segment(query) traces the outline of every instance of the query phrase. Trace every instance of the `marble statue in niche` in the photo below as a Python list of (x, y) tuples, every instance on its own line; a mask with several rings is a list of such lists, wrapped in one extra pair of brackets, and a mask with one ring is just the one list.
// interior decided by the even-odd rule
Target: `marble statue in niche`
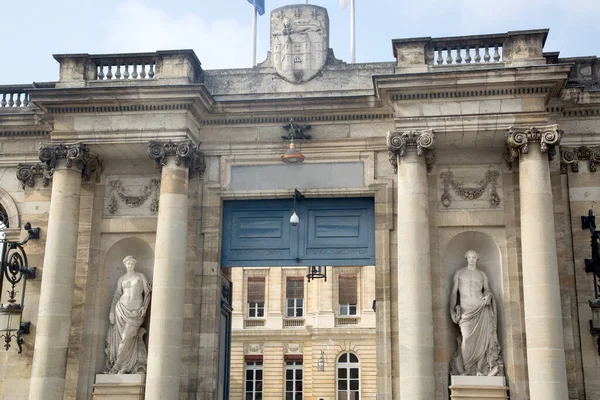
[(487, 275), (476, 267), (480, 255), (473, 250), (469, 250), (464, 254), (468, 265), (460, 269), (454, 274), (450, 304), (450, 312), (453, 322), (459, 325), (461, 334), (457, 337), (458, 348), (450, 363), (450, 371), (452, 375), (466, 375), (487, 376), (504, 375), (504, 367), (500, 352), (500, 346), (497, 334), (497, 319), (496, 302), (489, 288)]
[(130, 255), (122, 261), (128, 271), (119, 278), (110, 308), (109, 319), (109, 327), (106, 342), (105, 352), (106, 356), (105, 373), (114, 374), (137, 374), (146, 372), (147, 356), (146, 346), (142, 339), (147, 330), (142, 327), (150, 301), (150, 295), (151, 287), (144, 274), (135, 271), (136, 259)]

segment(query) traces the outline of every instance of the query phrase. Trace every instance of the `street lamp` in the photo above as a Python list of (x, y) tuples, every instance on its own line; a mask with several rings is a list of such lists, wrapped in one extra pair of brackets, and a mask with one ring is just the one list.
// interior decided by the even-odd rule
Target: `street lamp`
[(596, 226), (595, 217), (592, 209), (590, 209), (587, 216), (582, 216), (582, 229), (589, 229), (591, 236), (592, 259), (585, 259), (585, 271), (593, 273), (594, 291), (594, 300), (588, 301), (592, 312), (592, 320), (590, 320), (590, 333), (597, 338), (598, 352), (600, 356), (600, 299), (599, 295), (600, 283), (600, 231), (596, 231)]
[(324, 372), (325, 370), (325, 363), (324, 352), (322, 349), (321, 354), (321, 355), (317, 362), (317, 370), (320, 372)]
[[(0, 303), (0, 338), (4, 338), (4, 347), (6, 351), (10, 350), (12, 338), (16, 339), (19, 355), (22, 351), (22, 345), (24, 341), (21, 335), (29, 333), (30, 322), (23, 322), (22, 317), (25, 297), (26, 283), (28, 279), (35, 279), (36, 271), (35, 267), (29, 267), (26, 254), (23, 246), (31, 239), (39, 239), (40, 232), (40, 228), (31, 228), (31, 223), (26, 223), (24, 229), (29, 233), (23, 241), (19, 242), (7, 241), (5, 231), (5, 224), (0, 221), (0, 296), (2, 293), (5, 279), (10, 287), (7, 291), (8, 295), (7, 303)], [(17, 302), (19, 292), (16, 288), (20, 288), (20, 302)]]

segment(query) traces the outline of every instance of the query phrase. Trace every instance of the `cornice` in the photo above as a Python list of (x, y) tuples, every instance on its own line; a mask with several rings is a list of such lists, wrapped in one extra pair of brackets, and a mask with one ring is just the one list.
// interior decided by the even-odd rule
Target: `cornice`
[(373, 76), (376, 96), (385, 101), (419, 101), (425, 99), (438, 99), (501, 96), (519, 96), (544, 95), (548, 98), (556, 96), (565, 85), (571, 65), (539, 65), (526, 67), (505, 67), (480, 69), (466, 68), (458, 68), (439, 70), (432, 70), (425, 72)]

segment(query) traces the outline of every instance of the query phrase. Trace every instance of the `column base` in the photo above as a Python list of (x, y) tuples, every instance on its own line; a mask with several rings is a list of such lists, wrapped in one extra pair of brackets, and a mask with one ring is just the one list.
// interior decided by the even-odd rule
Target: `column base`
[(93, 400), (143, 400), (145, 391), (145, 374), (96, 374), (96, 383), (92, 386), (94, 387), (93, 396)]
[(501, 376), (451, 376), (451, 385), (449, 386), (451, 395), (451, 399), (468, 399), (473, 400), (504, 399), (504, 400), (508, 399), (508, 387), (506, 386), (505, 377)]

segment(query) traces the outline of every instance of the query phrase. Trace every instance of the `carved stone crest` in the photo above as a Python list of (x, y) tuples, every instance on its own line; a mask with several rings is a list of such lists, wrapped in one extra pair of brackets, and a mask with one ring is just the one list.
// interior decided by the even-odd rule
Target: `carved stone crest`
[(271, 12), (271, 58), (273, 67), (282, 78), (293, 83), (305, 82), (311, 79), (322, 70), (326, 63), (329, 44), (329, 20), (326, 8), (310, 5), (291, 5), (278, 8)]

